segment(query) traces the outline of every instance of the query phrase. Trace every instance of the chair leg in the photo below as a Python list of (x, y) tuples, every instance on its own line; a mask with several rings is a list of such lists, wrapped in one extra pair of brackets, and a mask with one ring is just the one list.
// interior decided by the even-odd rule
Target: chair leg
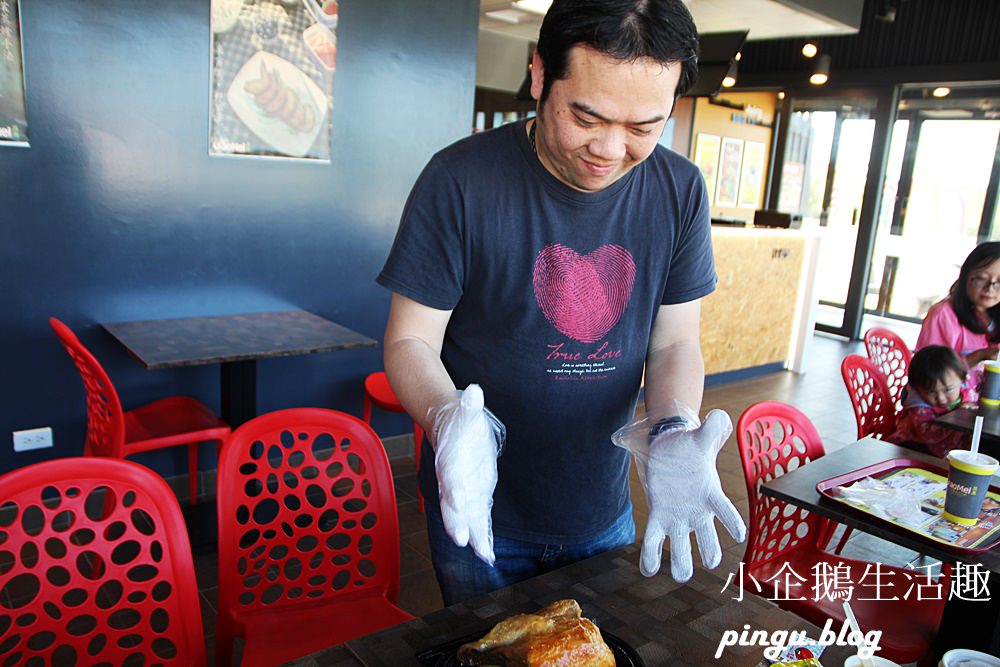
[(833, 553), (837, 555), (841, 554), (850, 536), (853, 531), (853, 528), (844, 526), (846, 527)]
[(232, 667), (234, 634), (226, 629), (223, 624), (218, 623), (219, 618), (217, 615), (217, 628), (215, 652), (215, 663), (216, 667)]
[[(414, 441), (415, 463), (416, 468), (419, 472), (420, 464), (420, 457), (422, 446), (422, 442), (424, 433), (422, 427), (414, 420)], [(422, 514), (424, 511), (424, 500), (419, 488), (419, 480), (418, 483), (417, 491), (418, 495), (418, 509)]]
[(372, 403), (370, 397), (366, 393), (363, 399), (363, 416), (362, 418), (364, 422), (369, 424), (371, 423)]
[(188, 455), (190, 501), (191, 505), (196, 505), (198, 496), (197, 490), (198, 488), (198, 443), (191, 443), (187, 445)]

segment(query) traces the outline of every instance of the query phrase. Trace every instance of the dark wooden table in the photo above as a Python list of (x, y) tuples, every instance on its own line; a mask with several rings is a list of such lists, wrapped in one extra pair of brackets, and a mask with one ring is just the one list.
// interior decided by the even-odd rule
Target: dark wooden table
[[(765, 599), (748, 593), (741, 602), (733, 599), (739, 592), (732, 585), (723, 592), (728, 572), (709, 572), (697, 565), (693, 579), (683, 586), (673, 581), (664, 569), (654, 578), (644, 578), (639, 571), (639, 545), (629, 545), (427, 615), (409, 622), (288, 663), (297, 667), (336, 667), (361, 664), (370, 667), (400, 667), (419, 664), (414, 657), (417, 653), (472, 634), (482, 635), (498, 622), (515, 613), (532, 612), (558, 599), (575, 598), (585, 614), (601, 627), (635, 648), (647, 667), (673, 666), (752, 667), (762, 661), (763, 647), (727, 647), (717, 661), (714, 657), (726, 629), (742, 632), (745, 624), (765, 632), (805, 630), (810, 638), (819, 638), (820, 629)], [(854, 652), (845, 647), (831, 646), (822, 655), (824, 666), (838, 667)]]
[[(828, 454), (763, 485), (763, 493), (928, 556), (933, 559), (949, 563), (978, 564), (990, 572), (988, 585), (991, 600), (964, 601), (952, 598), (946, 604), (939, 639), (934, 648), (935, 662), (945, 650), (952, 648), (974, 648), (1000, 655), (1000, 547), (978, 553), (946, 550), (931, 540), (895, 524), (874, 520), (867, 514), (853, 509), (842, 503), (824, 497), (815, 488), (821, 481), (877, 463), (897, 458), (906, 458), (931, 462), (943, 467), (948, 465), (941, 459), (872, 438), (867, 438)], [(992, 483), (1000, 486), (1000, 476), (995, 476)]]
[(1000, 409), (980, 407), (976, 409), (956, 409), (935, 418), (934, 422), (945, 427), (971, 434), (973, 432), (976, 416), (983, 416), (983, 427), (980, 442), (980, 451), (994, 457), (1000, 457)]
[(288, 311), (109, 323), (101, 325), (149, 370), (220, 363), (221, 383), (221, 417), (234, 428), (256, 416), (256, 360), (261, 359), (377, 346), (377, 341), (308, 311), (292, 310)]

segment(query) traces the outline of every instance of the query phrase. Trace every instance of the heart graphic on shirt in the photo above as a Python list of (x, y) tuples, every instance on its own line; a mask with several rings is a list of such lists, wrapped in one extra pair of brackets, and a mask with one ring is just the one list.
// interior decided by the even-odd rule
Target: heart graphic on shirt
[(618, 321), (628, 303), (634, 282), (636, 265), (629, 251), (618, 245), (604, 245), (585, 255), (581, 255), (572, 249), (559, 244), (551, 244), (541, 250), (535, 260), (533, 282), (536, 299), (544, 315), (560, 333), (577, 341), (590, 344), (603, 338)]

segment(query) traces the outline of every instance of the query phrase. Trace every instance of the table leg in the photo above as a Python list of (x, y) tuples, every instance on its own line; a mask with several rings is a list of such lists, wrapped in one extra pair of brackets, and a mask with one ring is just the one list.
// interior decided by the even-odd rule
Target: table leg
[(250, 359), (221, 364), (221, 416), (234, 430), (240, 425), (256, 416), (256, 360)]

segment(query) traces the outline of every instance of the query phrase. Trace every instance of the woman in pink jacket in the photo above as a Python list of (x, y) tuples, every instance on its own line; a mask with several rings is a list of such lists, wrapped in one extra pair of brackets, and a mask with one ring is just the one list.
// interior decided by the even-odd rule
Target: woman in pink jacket
[(918, 350), (929, 345), (945, 345), (957, 351), (971, 372), (970, 383), (976, 390), (982, 373), (976, 367), (984, 361), (996, 359), (1000, 340), (1000, 242), (987, 242), (979, 245), (970, 253), (963, 264), (957, 281), (952, 285), (949, 296), (931, 307), (924, 319), (915, 349)]

